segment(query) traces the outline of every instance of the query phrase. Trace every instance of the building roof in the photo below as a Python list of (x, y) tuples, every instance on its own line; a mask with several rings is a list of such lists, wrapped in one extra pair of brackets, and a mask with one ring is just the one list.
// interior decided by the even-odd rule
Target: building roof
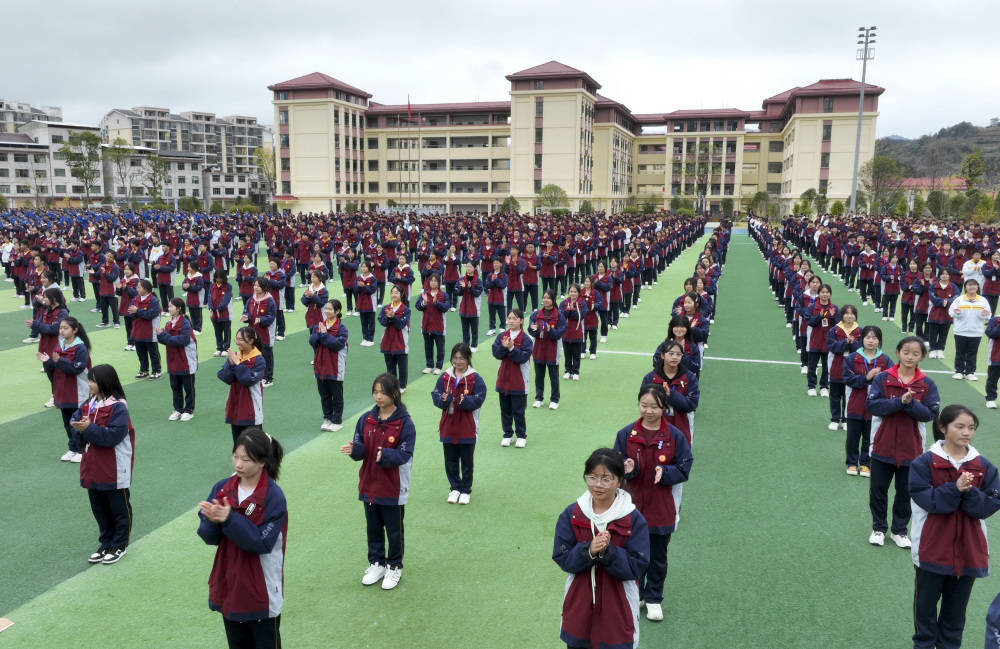
[(571, 67), (554, 60), (517, 72), (508, 75), (504, 78), (511, 81), (518, 80), (530, 80), (537, 79), (542, 80), (552, 78), (582, 78), (588, 80), (597, 90), (602, 86), (594, 80), (590, 75), (583, 71)]
[[(511, 101), (495, 101), (489, 102), (444, 103), (430, 104), (409, 104), (409, 111), (422, 114), (444, 112), (450, 113), (461, 112), (465, 113), (478, 112), (509, 111), (511, 106)], [(366, 114), (370, 115), (387, 114), (397, 114), (406, 113), (408, 109), (408, 104), (385, 105), (370, 101)]]
[[(812, 84), (802, 87), (795, 87), (763, 100), (762, 108), (766, 109), (768, 104), (777, 103), (786, 103), (798, 96), (833, 95), (858, 94), (862, 83), (849, 78), (840, 79), (822, 79)], [(880, 95), (886, 90), (882, 87), (866, 83), (864, 92), (868, 95)]]
[(309, 74), (268, 86), (268, 89), (273, 91), (284, 90), (309, 89), (323, 89), (330, 88), (368, 98), (373, 97), (370, 93), (345, 83), (328, 75), (318, 72), (314, 72)]
[(128, 109), (115, 108), (108, 112), (110, 113), (117, 112), (128, 117), (136, 118), (141, 117), (138, 113), (132, 110)]
[(20, 133), (0, 133), (0, 143), (8, 143), (29, 144), (34, 143), (34, 140), (26, 134)]
[(936, 189), (958, 191), (964, 191), (968, 188), (965, 178), (955, 177), (938, 178), (922, 177), (918, 178), (904, 178), (902, 181), (902, 188), (918, 190), (927, 189)]
[(614, 107), (621, 110), (629, 117), (634, 119), (632, 112), (624, 105), (617, 101), (597, 93), (596, 96), (597, 98), (596, 107)]
[(751, 115), (746, 111), (734, 108), (716, 108), (712, 109), (692, 109), (678, 110), (667, 113), (641, 114), (632, 115), (639, 124), (662, 124), (669, 120), (680, 120), (706, 118), (711, 119), (731, 118), (736, 119), (746, 119)]

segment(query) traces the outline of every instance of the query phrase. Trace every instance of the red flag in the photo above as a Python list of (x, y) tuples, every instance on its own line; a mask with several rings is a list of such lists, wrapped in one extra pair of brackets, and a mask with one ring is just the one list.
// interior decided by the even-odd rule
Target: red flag
[(408, 117), (408, 121), (412, 121), (412, 113), (409, 95), (408, 94), (407, 105)]

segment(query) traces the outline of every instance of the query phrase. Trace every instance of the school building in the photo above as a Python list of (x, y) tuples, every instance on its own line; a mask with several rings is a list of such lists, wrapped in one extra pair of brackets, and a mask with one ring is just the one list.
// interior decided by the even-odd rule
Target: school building
[[(382, 104), (372, 100), (373, 94), (318, 72), (268, 86), (275, 112), (279, 207), (298, 212), (342, 210), (352, 203), (361, 209), (403, 208), (448, 211), (494, 211), (508, 195), (517, 198), (523, 212), (539, 208), (538, 191), (551, 183), (563, 188), (574, 211), (586, 200), (594, 209), (619, 212), (631, 203), (667, 209), (673, 197), (685, 198), (713, 213), (719, 213), (728, 197), (737, 209), (745, 208), (757, 192), (766, 192), (784, 215), (809, 187), (833, 200), (849, 199), (861, 83), (850, 79), (823, 79), (764, 99), (760, 110), (704, 109), (641, 114), (599, 93), (602, 86), (586, 72), (552, 61), (505, 76), (510, 84), (508, 101), (426, 104)], [(866, 84), (860, 149), (862, 164), (874, 156), (878, 99), (885, 88)]]

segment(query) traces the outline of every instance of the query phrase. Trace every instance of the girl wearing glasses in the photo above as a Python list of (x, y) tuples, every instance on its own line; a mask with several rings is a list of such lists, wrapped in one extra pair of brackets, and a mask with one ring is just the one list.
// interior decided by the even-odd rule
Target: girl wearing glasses
[(639, 647), (639, 595), (637, 582), (646, 570), (650, 547), (646, 520), (633, 503), (630, 494), (622, 488), (626, 469), (620, 455), (612, 449), (602, 448), (594, 451), (585, 463), (584, 473), (587, 489), (576, 502), (565, 509), (558, 519), (555, 533), (553, 559), (568, 576), (564, 597), (560, 638), (571, 648), (606, 646)]
[(641, 599), (646, 603), (648, 620), (662, 621), (663, 586), (667, 571), (667, 549), (671, 535), (675, 531), (680, 507), (682, 482), (687, 481), (693, 460), (689, 443), (682, 432), (668, 421), (665, 415), (669, 408), (667, 395), (662, 386), (654, 383), (641, 388), (638, 395), (639, 419), (618, 431), (614, 447), (624, 460), (626, 487), (635, 505), (647, 520), (649, 527), (649, 567), (639, 579)]

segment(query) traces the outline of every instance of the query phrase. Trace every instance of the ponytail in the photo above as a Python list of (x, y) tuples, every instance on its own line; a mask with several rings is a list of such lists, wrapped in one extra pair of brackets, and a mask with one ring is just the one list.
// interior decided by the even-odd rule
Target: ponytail
[(242, 431), (233, 446), (233, 451), (242, 446), (247, 455), (252, 461), (261, 463), (271, 479), (277, 481), (280, 473), (280, 467), (284, 452), (282, 445), (270, 435), (264, 432), (260, 426), (250, 426)]

